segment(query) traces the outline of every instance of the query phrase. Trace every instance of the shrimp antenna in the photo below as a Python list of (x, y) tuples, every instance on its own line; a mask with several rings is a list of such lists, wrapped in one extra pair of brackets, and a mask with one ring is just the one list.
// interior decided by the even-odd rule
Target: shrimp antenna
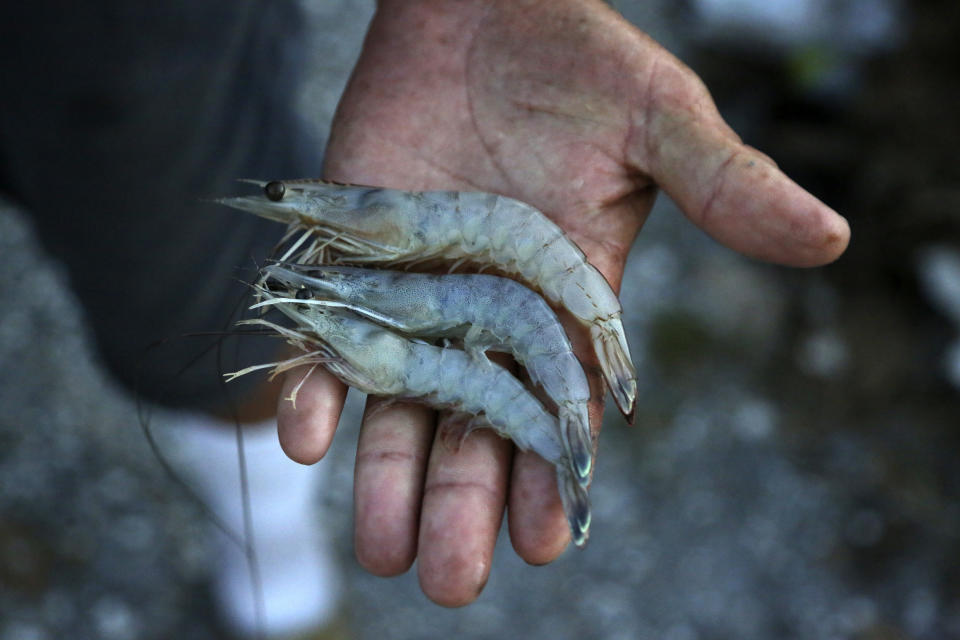
[[(259, 637), (264, 637), (263, 629), (265, 620), (262, 581), (259, 563), (253, 542), (254, 536), (250, 503), (249, 481), (243, 442), (243, 433), (234, 402), (223, 378), (219, 376), (219, 387), (227, 405), (232, 410), (237, 448), (244, 524), (242, 533), (238, 533), (219, 515), (214, 511), (174, 467), (157, 442), (150, 424), (151, 409), (146, 405), (140, 386), (145, 363), (149, 354), (174, 338), (167, 337), (156, 341), (145, 348), (135, 372), (134, 389), (138, 421), (150, 449), (160, 466), (171, 481), (180, 488), (184, 495), (198, 507), (203, 515), (234, 544), (243, 551), (247, 561), (254, 598), (255, 619)], [(227, 324), (222, 330), (183, 335), (178, 337), (216, 336), (220, 338), (230, 335), (275, 335), (275, 333), (258, 330), (230, 330), (229, 325), (250, 295), (249, 289), (242, 294), (232, 308)], [(217, 365), (223, 371), (223, 343), (221, 338), (207, 345), (175, 372), (174, 379), (179, 377), (215, 349)], [(169, 393), (167, 389), (156, 399), (160, 404)], [(239, 344), (234, 353), (235, 361), (239, 359)], [(252, 286), (247, 281), (240, 281), (245, 285)]]

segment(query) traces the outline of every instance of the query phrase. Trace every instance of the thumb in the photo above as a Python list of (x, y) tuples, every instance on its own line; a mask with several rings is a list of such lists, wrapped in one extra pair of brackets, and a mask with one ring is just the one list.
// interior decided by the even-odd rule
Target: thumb
[(786, 176), (766, 155), (742, 143), (722, 119), (705, 88), (693, 72), (679, 64), (667, 73), (657, 73), (657, 81), (650, 88), (650, 101), (643, 118), (644, 138), (641, 149), (635, 149), (635, 160), (677, 204), (691, 221), (722, 244), (748, 256), (791, 266), (816, 266), (833, 261), (843, 253), (849, 241), (850, 230), (846, 220)]

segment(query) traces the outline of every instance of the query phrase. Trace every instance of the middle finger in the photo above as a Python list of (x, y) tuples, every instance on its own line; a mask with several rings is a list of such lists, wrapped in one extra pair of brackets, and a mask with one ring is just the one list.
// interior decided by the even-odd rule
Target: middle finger
[(503, 516), (513, 447), (509, 441), (501, 438), (490, 429), (483, 428), (474, 432), (460, 442), (438, 430), (430, 456), (425, 484), (420, 526), (418, 571), (421, 587), (426, 595), (435, 602), (444, 606), (462, 606), (476, 599), (488, 579), (495, 543)]

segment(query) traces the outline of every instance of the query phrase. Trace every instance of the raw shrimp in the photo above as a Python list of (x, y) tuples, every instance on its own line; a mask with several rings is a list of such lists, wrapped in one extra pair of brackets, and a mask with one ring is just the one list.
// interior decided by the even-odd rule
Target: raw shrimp
[(557, 406), (561, 435), (582, 487), (589, 483), (592, 459), (592, 445), (587, 407), (590, 391), (585, 374), (555, 313), (539, 295), (516, 281), (498, 276), (473, 274), (440, 275), (365, 269), (355, 267), (294, 265), (280, 264), (265, 267), (262, 271), (268, 288), (271, 280), (293, 289), (301, 289), (314, 297), (317, 304), (342, 306), (378, 323), (408, 335), (463, 338), (466, 351), (475, 358), (486, 360), (484, 352), (490, 350), (510, 352), (524, 366), (534, 383), (540, 384)]
[(517, 277), (588, 326), (604, 379), (622, 413), (632, 421), (637, 383), (622, 323), (620, 303), (606, 280), (562, 230), (537, 209), (513, 199), (491, 193), (444, 191), (414, 192), (306, 180), (253, 182), (264, 188), (264, 195), (216, 199), (220, 203), (307, 230), (319, 236), (313, 245), (299, 254), (298, 262), (311, 262), (330, 251), (336, 263), (402, 265), (439, 261), (452, 262), (451, 271), (464, 262)]
[[(463, 434), (479, 426), (490, 426), (501, 436), (511, 439), (519, 449), (533, 451), (555, 466), (561, 500), (576, 546), (583, 546), (589, 534), (590, 508), (587, 493), (572, 474), (572, 464), (560, 438), (556, 420), (524, 386), (507, 370), (491, 362), (480, 362), (459, 349), (438, 347), (404, 338), (347, 310), (335, 308), (323, 308), (292, 297), (295, 293), (272, 304), (297, 324), (292, 330), (263, 319), (246, 320), (247, 324), (260, 324), (270, 327), (308, 353), (278, 364), (251, 367), (230, 376), (241, 375), (254, 369), (270, 366), (277, 372), (305, 364), (321, 363), (343, 382), (369, 394), (422, 401), (435, 407), (473, 416)], [(278, 296), (270, 290), (260, 290), (267, 301)]]

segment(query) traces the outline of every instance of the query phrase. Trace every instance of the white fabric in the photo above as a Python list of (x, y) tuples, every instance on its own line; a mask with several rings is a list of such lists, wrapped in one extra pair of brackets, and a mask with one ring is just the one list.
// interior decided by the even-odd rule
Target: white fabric
[[(317, 487), (325, 474), (323, 462), (310, 466), (301, 465), (288, 459), (279, 446), (275, 422), (245, 426), (243, 430), (255, 546), (261, 576), (264, 607), (264, 632), (269, 636), (290, 634), (321, 626), (331, 619), (338, 605), (340, 586), (338, 571), (322, 526), (315, 498)], [(185, 469), (208, 504), (238, 535), (243, 535), (243, 512), (235, 427), (203, 415), (188, 414), (172, 429)], [(211, 525), (215, 535), (218, 556), (214, 579), (215, 594), (225, 622), (238, 634), (253, 636), (258, 632), (255, 595), (247, 560), (242, 549)]]

